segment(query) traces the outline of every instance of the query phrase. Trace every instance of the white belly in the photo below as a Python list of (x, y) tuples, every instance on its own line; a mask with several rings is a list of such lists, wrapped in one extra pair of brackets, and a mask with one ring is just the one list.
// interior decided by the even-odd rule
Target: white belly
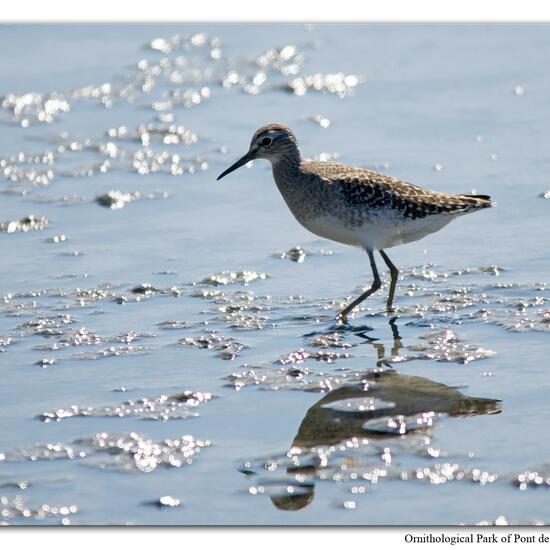
[(328, 217), (324, 218), (320, 218), (310, 219), (306, 221), (298, 220), (304, 227), (313, 233), (321, 237), (341, 243), (353, 246), (363, 246), (359, 233), (346, 227), (336, 218)]
[(321, 237), (348, 245), (357, 246), (367, 249), (379, 250), (396, 246), (418, 240), (429, 234), (437, 231), (446, 225), (456, 217), (449, 214), (436, 214), (424, 218), (414, 219), (400, 217), (390, 218), (386, 216), (381, 216), (376, 220), (354, 227), (347, 227), (340, 219), (331, 216), (315, 218), (306, 221), (298, 220), (308, 230)]

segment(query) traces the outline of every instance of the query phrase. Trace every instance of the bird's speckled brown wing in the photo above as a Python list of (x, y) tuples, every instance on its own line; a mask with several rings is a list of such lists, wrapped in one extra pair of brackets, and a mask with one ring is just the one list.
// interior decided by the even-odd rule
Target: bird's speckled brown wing
[(389, 208), (398, 211), (405, 217), (414, 219), (442, 213), (459, 214), (492, 206), (489, 196), (483, 195), (457, 195), (439, 192), (433, 192), (401, 180), (362, 168), (341, 164), (328, 162), (304, 161), (301, 166), (302, 172), (321, 178), (329, 185), (337, 185), (345, 204), (350, 207), (380, 208)]

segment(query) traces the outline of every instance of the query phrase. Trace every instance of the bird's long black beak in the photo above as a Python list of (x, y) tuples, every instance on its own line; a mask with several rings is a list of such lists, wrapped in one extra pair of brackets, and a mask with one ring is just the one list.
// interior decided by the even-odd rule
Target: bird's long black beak
[(240, 159), (223, 172), (217, 177), (217, 181), (224, 177), (235, 170), (246, 164), (255, 158), (254, 153), (256, 151), (250, 150)]

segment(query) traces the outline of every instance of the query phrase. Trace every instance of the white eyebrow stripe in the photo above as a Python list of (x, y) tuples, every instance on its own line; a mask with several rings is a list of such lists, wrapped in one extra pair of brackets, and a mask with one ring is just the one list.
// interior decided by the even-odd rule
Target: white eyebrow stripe
[(260, 140), (266, 137), (274, 138), (277, 137), (284, 135), (285, 133), (279, 130), (269, 130), (269, 131), (258, 136), (257, 140)]

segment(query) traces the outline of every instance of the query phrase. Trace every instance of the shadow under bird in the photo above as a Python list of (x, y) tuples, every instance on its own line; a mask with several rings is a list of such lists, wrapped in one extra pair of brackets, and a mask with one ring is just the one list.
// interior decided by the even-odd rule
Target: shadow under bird
[[(402, 437), (401, 431), (392, 429), (391, 425), (400, 418), (413, 429), (431, 430), (431, 424), (415, 425), (414, 416), (429, 412), (455, 417), (467, 417), (476, 415), (497, 414), (501, 413), (501, 402), (497, 399), (472, 397), (463, 394), (455, 388), (422, 377), (400, 374), (395, 371), (366, 371), (364, 378), (368, 385), (366, 391), (363, 383), (352, 386), (344, 386), (329, 392), (308, 410), (291, 445), (291, 449), (300, 448), (303, 467), (291, 463), (287, 468), (290, 483), (298, 485), (294, 494), (284, 494), (270, 497), (276, 508), (288, 511), (297, 511), (311, 504), (315, 495), (315, 483), (323, 469), (314, 462), (307, 464), (308, 451), (315, 447), (336, 445), (343, 441), (353, 439), (385, 440)], [(364, 399), (379, 399), (379, 404), (371, 408), (367, 404), (365, 409), (348, 409), (345, 404)], [(296, 474), (301, 474), (306, 479), (296, 484)]]
[(269, 124), (258, 129), (253, 135), (249, 150), (244, 156), (218, 176), (218, 180), (254, 159), (265, 159), (271, 162), (275, 182), (287, 205), (300, 224), (316, 235), (338, 242), (362, 248), (367, 252), (374, 279), (371, 287), (343, 309), (337, 316), (342, 320), (357, 306), (382, 286), (374, 255), (377, 250), (390, 271), (391, 279), (386, 309), (391, 310), (399, 272), (386, 254), (385, 249), (415, 241), (439, 230), (459, 216), (493, 206), (488, 195), (459, 195), (430, 191), (404, 181), (362, 168), (338, 163), (303, 160), (295, 136), (289, 128), (281, 124)]

